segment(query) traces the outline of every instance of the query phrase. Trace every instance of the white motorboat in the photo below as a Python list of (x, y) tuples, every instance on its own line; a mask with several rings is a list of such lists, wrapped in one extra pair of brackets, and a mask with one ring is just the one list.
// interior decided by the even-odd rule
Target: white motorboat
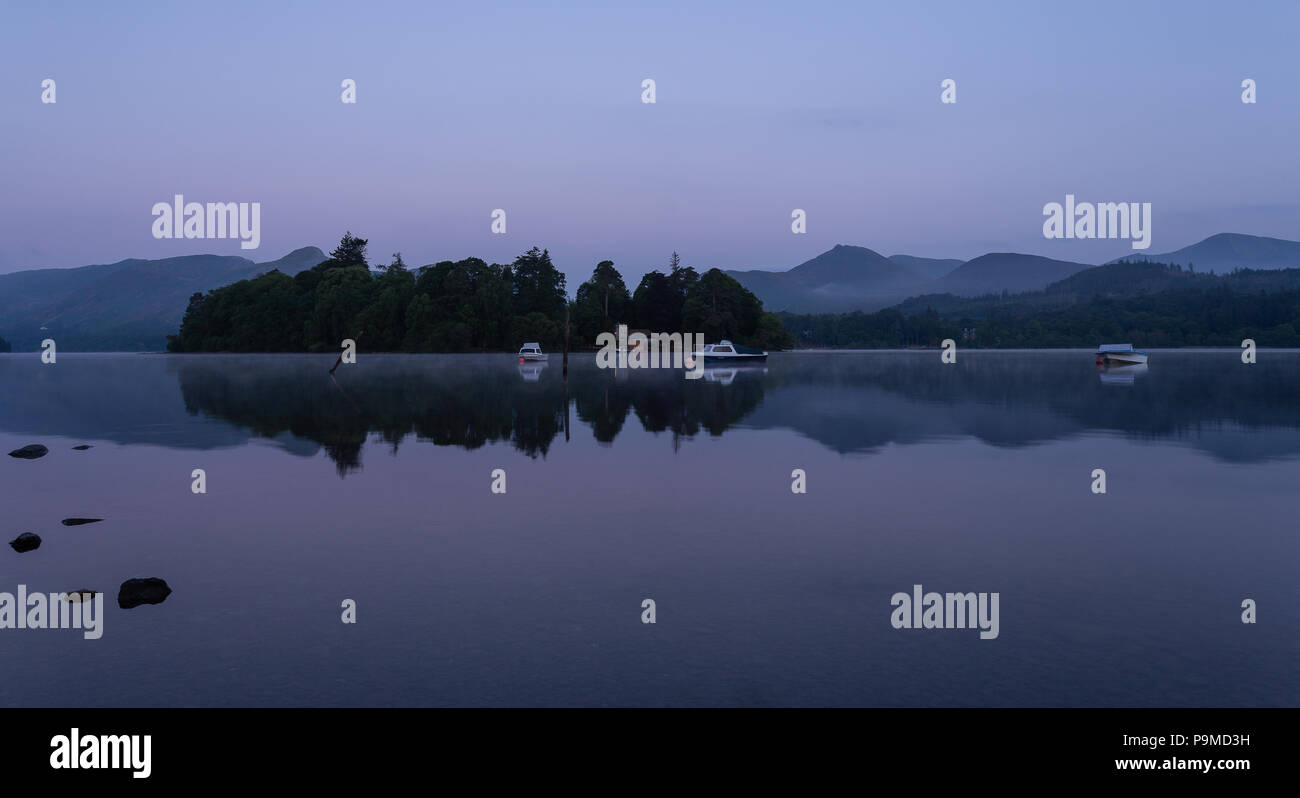
[(1146, 364), (1148, 360), (1147, 353), (1133, 349), (1132, 344), (1102, 344), (1096, 353), (1096, 361), (1098, 365), (1109, 364)]
[(543, 353), (538, 342), (530, 342), (524, 344), (518, 352), (518, 356), (521, 362), (526, 361), (546, 361), (548, 358), (547, 354)]
[(721, 363), (736, 364), (765, 362), (767, 355), (766, 351), (736, 345), (728, 340), (723, 340), (719, 343), (706, 345), (703, 351), (694, 353), (694, 357), (702, 357), (705, 363)]

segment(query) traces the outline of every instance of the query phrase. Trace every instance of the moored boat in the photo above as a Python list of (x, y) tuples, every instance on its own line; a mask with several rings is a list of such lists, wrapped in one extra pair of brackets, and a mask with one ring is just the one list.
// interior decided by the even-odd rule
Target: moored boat
[(1133, 348), (1132, 344), (1126, 343), (1124, 344), (1104, 344), (1099, 347), (1096, 353), (1096, 361), (1098, 365), (1109, 364), (1145, 364), (1149, 360), (1146, 353)]
[(549, 358), (541, 349), (539, 343), (535, 342), (530, 342), (524, 344), (518, 352), (518, 356), (521, 362), (526, 361), (545, 361)]
[(767, 355), (767, 351), (736, 345), (728, 340), (723, 340), (718, 343), (706, 345), (703, 351), (694, 353), (696, 357), (703, 357), (705, 363), (725, 363), (732, 364), (765, 362)]

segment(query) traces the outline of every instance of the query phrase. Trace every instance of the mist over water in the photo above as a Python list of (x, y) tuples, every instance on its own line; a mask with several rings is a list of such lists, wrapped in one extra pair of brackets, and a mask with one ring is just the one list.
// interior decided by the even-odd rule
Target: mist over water
[[(940, 365), (938, 352), (774, 353), (764, 367), (710, 368), (698, 382), (671, 371), (600, 371), (590, 355), (574, 355), (564, 382), (558, 354), (542, 367), (503, 355), (368, 355), (328, 376), (332, 356), (63, 355), (50, 367), (33, 355), (0, 356), (0, 451), (38, 442), (51, 450), (36, 461), (0, 458), (6, 541), (25, 531), (43, 536), (39, 550), (0, 553), (0, 591), (105, 591), (104, 637), (90, 642), (71, 630), (0, 630), (0, 705), (468, 705), (472, 704), (931, 705), (1300, 705), (1300, 689), (1290, 677), (1300, 646), (1294, 487), (1300, 474), (1300, 356), (1266, 349), (1250, 367), (1234, 352), (1153, 351), (1148, 371), (1098, 370), (1089, 352), (960, 351), (956, 365)], [(900, 630), (890, 627), (891, 594), (924, 590), (1000, 593), (1000, 636), (982, 641), (975, 629)], [(162, 577), (173, 591), (160, 603), (123, 609), (110, 599), (128, 578)], [(1240, 623), (1244, 598), (1258, 602), (1260, 623)], [(791, 470), (807, 472), (808, 494), (791, 493)], [(1107, 494), (1091, 493), (1093, 468), (1107, 470)], [(508, 473), (507, 494), (488, 490), (495, 468)], [(357, 601), (357, 624), (339, 622), (344, 599)], [(190, 493), (194, 468), (206, 470), (207, 494)], [(656, 601), (657, 623), (641, 624), (642, 599)], [(104, 518), (94, 525), (61, 527), (68, 517)]]

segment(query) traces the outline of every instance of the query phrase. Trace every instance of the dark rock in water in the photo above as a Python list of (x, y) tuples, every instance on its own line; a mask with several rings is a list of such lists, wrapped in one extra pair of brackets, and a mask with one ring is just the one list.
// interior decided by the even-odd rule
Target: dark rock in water
[(144, 604), (158, 604), (164, 601), (172, 591), (164, 580), (157, 578), (136, 578), (128, 580), (121, 585), (118, 596), (118, 604), (120, 608), (129, 609)]
[(101, 521), (105, 519), (95, 518), (69, 518), (61, 520), (61, 524), (65, 526), (74, 526), (93, 523)]
[(35, 444), (30, 444), (9, 452), (9, 456), (17, 458), (28, 459), (35, 459), (43, 456), (47, 454), (48, 450), (46, 446)]
[(21, 553), (33, 550), (39, 547), (41, 543), (41, 537), (32, 533), (22, 533), (14, 540), (10, 542), (11, 547), (16, 551)]
[(71, 448), (74, 450), (83, 451), (88, 449), (93, 448), (92, 445), (88, 445), (82, 444), (84, 445), (78, 445)]

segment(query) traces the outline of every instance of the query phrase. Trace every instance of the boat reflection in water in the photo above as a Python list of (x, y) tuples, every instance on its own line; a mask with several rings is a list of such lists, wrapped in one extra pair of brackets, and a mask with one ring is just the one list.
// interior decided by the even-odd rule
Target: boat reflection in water
[(1136, 364), (1114, 365), (1099, 368), (1098, 372), (1101, 383), (1105, 385), (1117, 385), (1130, 386), (1134, 385), (1137, 377), (1146, 375), (1148, 371), (1148, 366), (1145, 362)]
[(518, 365), (518, 372), (525, 382), (538, 382), (541, 376), (542, 371), (548, 367), (548, 363), (544, 361), (527, 361), (521, 360)]
[(766, 374), (768, 370), (760, 364), (736, 364), (723, 368), (707, 367), (703, 368), (703, 377), (706, 382), (717, 383), (723, 385), (731, 385), (736, 379), (739, 374), (752, 375), (759, 375)]

